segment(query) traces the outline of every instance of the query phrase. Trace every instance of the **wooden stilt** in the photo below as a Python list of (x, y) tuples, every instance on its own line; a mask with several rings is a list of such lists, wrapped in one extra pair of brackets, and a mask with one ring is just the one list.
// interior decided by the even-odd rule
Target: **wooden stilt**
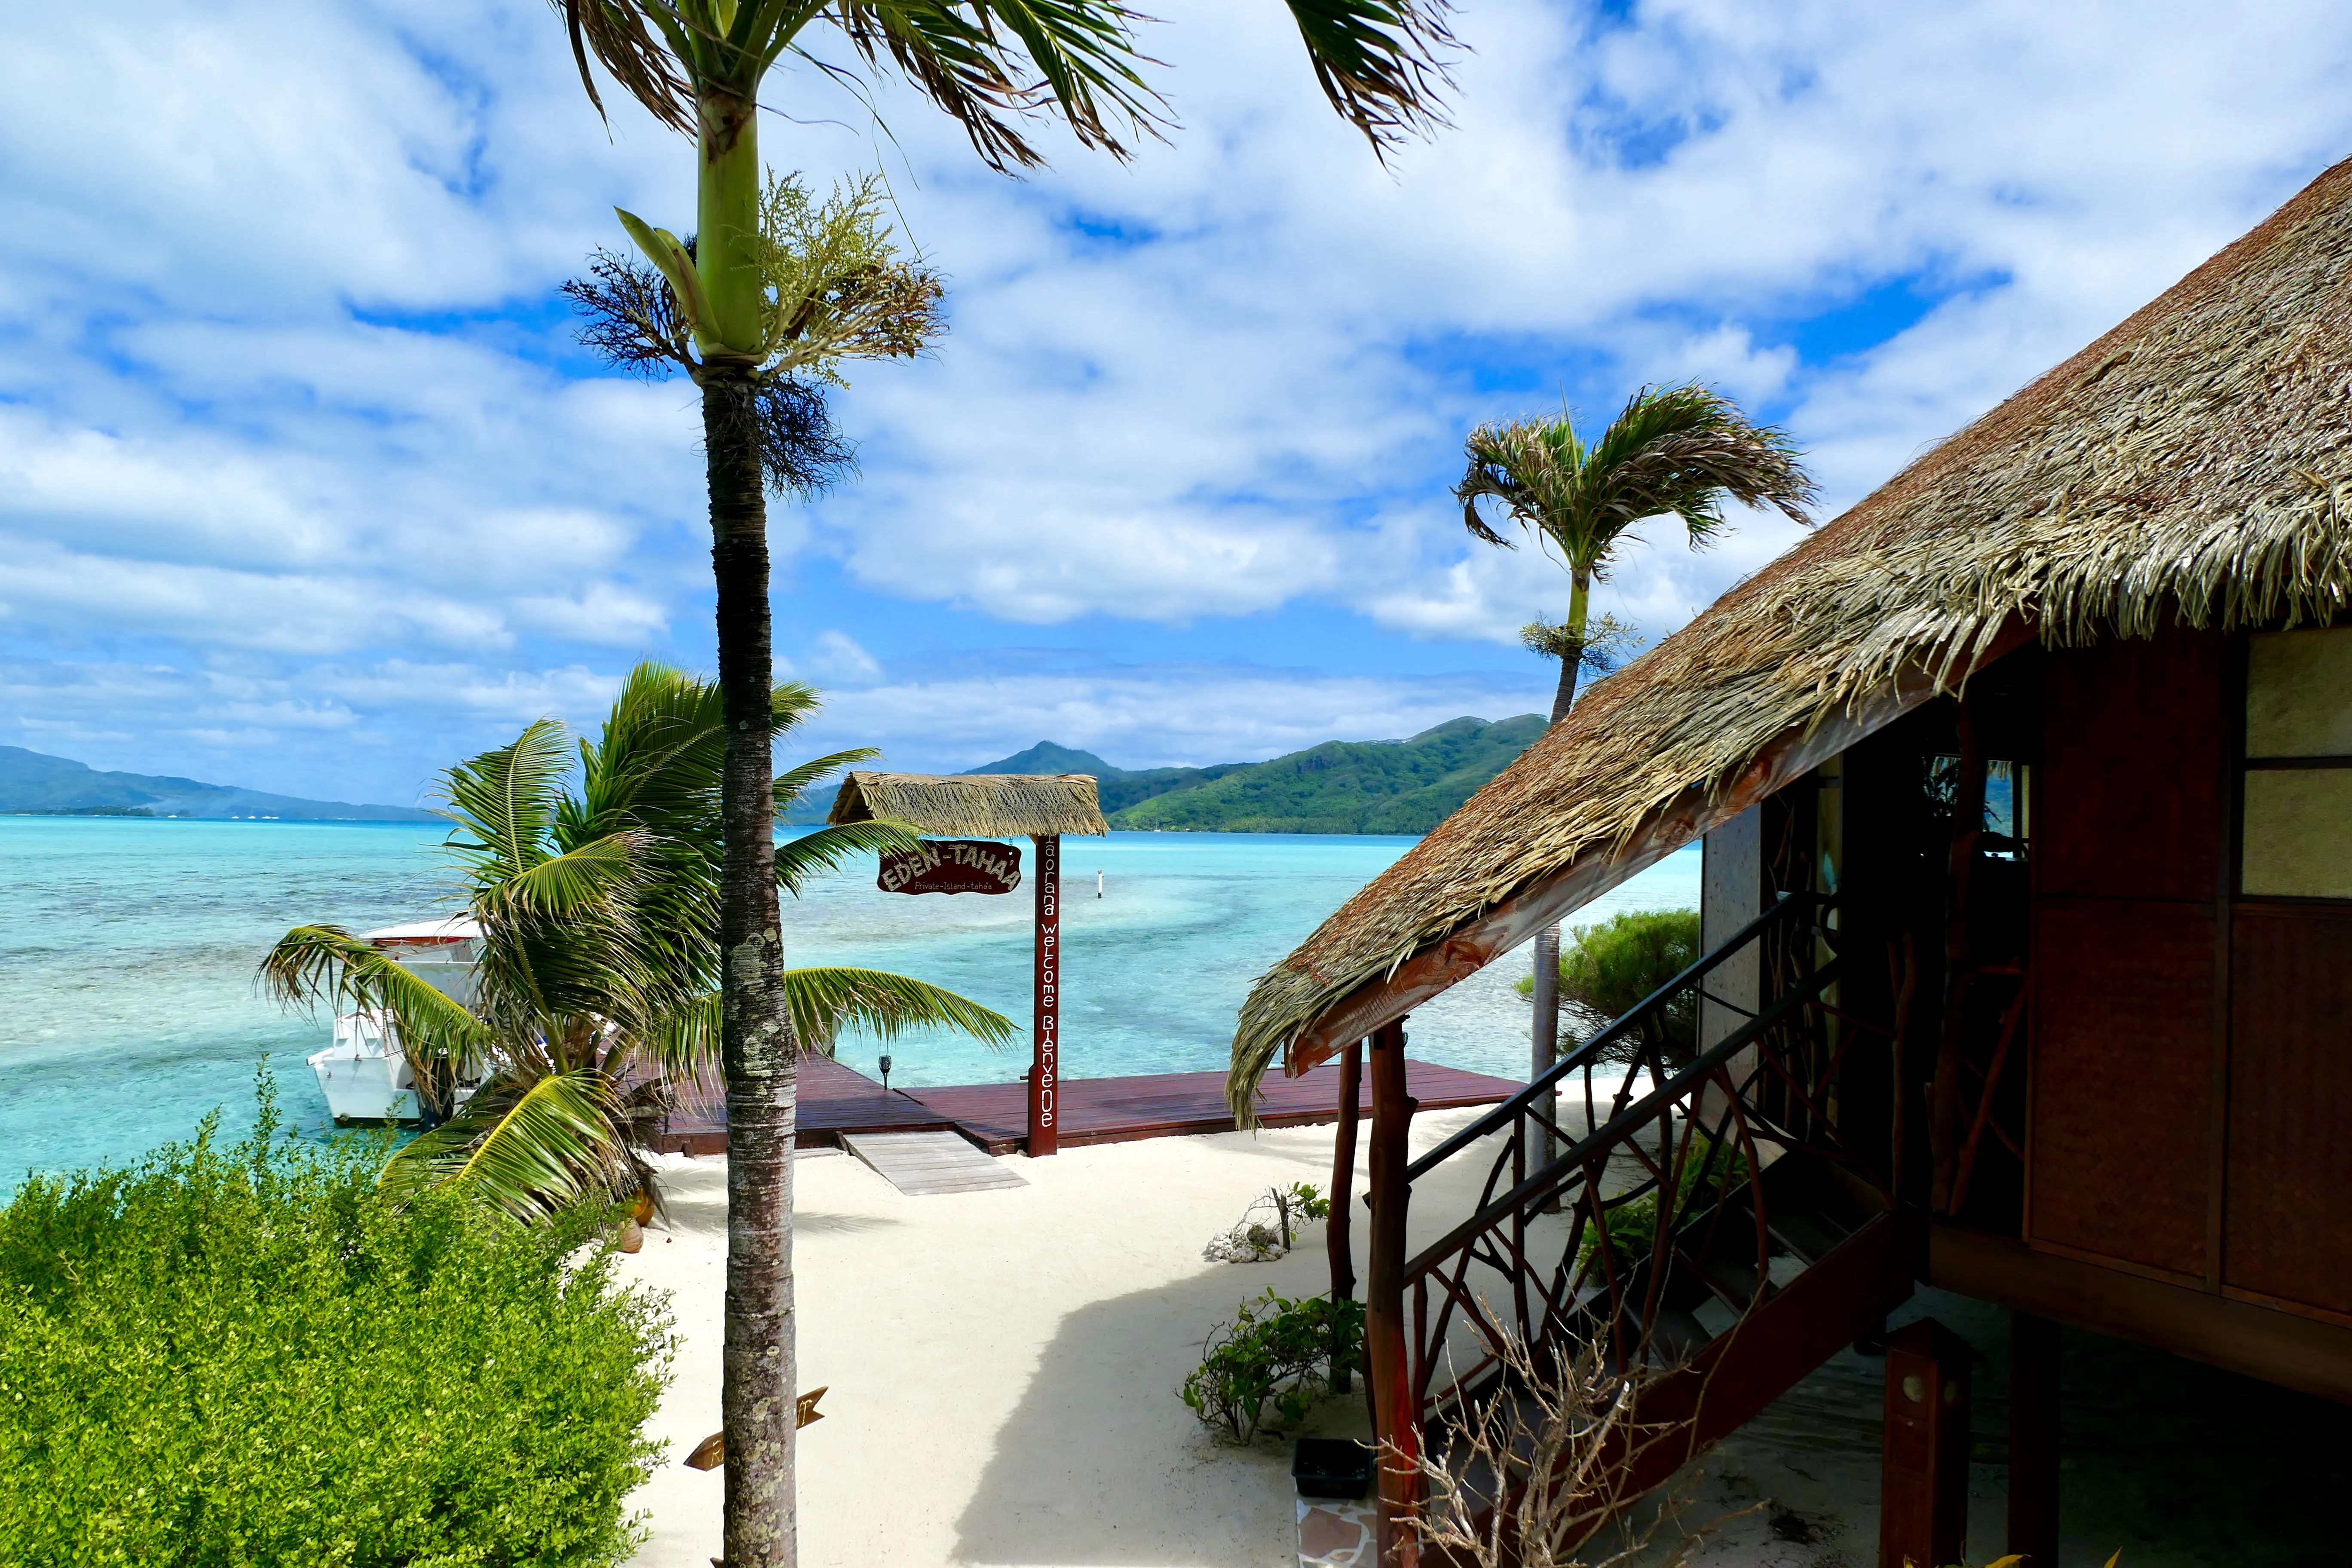
[(2021, 1312), (2011, 1312), (2010, 1333), (2008, 1531), (2006, 1551), (2027, 1558), (2026, 1568), (2056, 1568), (2059, 1539), (2060, 1447), (2060, 1336), (2056, 1323)]
[(1028, 1078), (1026, 1152), (1032, 1158), (1055, 1154), (1058, 1149), (1058, 1116), (1059, 835), (1034, 835), (1034, 1021), (1032, 1066)]
[(1421, 1446), (1418, 1407), (1411, 1385), (1402, 1284), (1407, 1238), (1409, 1130), (1413, 1103), (1407, 1092), (1402, 1020), (1383, 1026), (1372, 1037), (1369, 1065), (1372, 1089), (1373, 1121), (1370, 1146), (1370, 1239), (1366, 1295), (1367, 1378), (1371, 1389), (1375, 1436), (1387, 1449), (1379, 1470), (1376, 1521), (1381, 1568), (1416, 1568), (1418, 1542), (1406, 1521), (1417, 1510), (1420, 1488), (1417, 1465)]
[[(1363, 1056), (1362, 1042), (1352, 1042), (1342, 1054), (1339, 1064), (1339, 1114), (1327, 1226), (1327, 1248), (1330, 1277), (1330, 1298), (1334, 1303), (1353, 1298), (1356, 1284), (1351, 1248), (1350, 1224)], [(1334, 1391), (1345, 1394), (1349, 1386), (1350, 1368), (1345, 1360), (1335, 1359), (1330, 1373)]]
[(1880, 1568), (1943, 1568), (1964, 1561), (1969, 1430), (1969, 1352), (1964, 1342), (1935, 1321), (1922, 1320), (1886, 1335)]

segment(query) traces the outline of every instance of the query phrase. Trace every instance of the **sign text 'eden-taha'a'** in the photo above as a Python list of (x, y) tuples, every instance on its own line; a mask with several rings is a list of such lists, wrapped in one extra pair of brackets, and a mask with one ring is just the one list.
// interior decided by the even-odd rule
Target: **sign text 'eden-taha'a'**
[(1020, 850), (1014, 846), (985, 840), (924, 840), (917, 852), (889, 852), (881, 857), (877, 886), (883, 891), (906, 894), (956, 893), (1007, 894), (1016, 889), (1022, 881)]

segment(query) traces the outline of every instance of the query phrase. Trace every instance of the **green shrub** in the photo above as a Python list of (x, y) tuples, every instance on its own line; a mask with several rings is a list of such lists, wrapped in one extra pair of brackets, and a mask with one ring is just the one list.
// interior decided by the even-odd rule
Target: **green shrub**
[[(1589, 1039), (1698, 960), (1701, 920), (1696, 910), (1623, 912), (1598, 925), (1573, 927), (1559, 959), (1559, 1006), (1577, 1040)], [(1641, 1042), (1658, 1047), (1668, 1063), (1686, 1062), (1696, 1055), (1696, 1000), (1686, 991), (1642, 1024)], [(1634, 1042), (1629, 1041), (1607, 1053), (1612, 1059), (1629, 1061), (1635, 1058)], [(1517, 983), (1519, 994), (1532, 994), (1532, 976)]]
[(1182, 1384), (1181, 1396), (1202, 1422), (1234, 1443), (1249, 1443), (1261, 1432), (1296, 1426), (1327, 1389), (1327, 1373), (1332, 1364), (1353, 1364), (1361, 1352), (1364, 1310), (1360, 1301), (1323, 1298), (1286, 1299), (1268, 1289), (1259, 1300), (1241, 1303), (1234, 1321), (1218, 1326), (1205, 1342), (1202, 1363)]
[(614, 1564), (643, 1534), (622, 1503), (660, 1454), (640, 1433), (668, 1373), (667, 1311), (641, 1291), (614, 1288), (608, 1249), (583, 1246), (602, 1215), (529, 1229), (449, 1195), (429, 1193), (397, 1209), (378, 1195), (373, 1178), (383, 1150), (356, 1142), (322, 1152), (271, 1139), (278, 1121), (266, 1079), (258, 1127), (236, 1147), (215, 1148), (216, 1120), (132, 1168), (28, 1181), (0, 1213), (0, 1562), (14, 1563), (452, 1568), (476, 1564)]

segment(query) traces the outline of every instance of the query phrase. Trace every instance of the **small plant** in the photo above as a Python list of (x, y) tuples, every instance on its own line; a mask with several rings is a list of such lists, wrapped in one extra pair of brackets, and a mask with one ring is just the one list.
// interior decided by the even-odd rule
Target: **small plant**
[(1328, 1370), (1333, 1363), (1350, 1364), (1360, 1355), (1365, 1309), (1360, 1301), (1325, 1298), (1287, 1299), (1268, 1289), (1261, 1298), (1239, 1304), (1235, 1320), (1213, 1331), (1204, 1343), (1202, 1364), (1184, 1380), (1180, 1395), (1202, 1424), (1234, 1444), (1249, 1444), (1260, 1435), (1296, 1426), (1328, 1388)]
[[(1691, 1150), (1677, 1173), (1673, 1221), (1677, 1229), (1701, 1208), (1749, 1180), (1746, 1159), (1736, 1149), (1720, 1149), (1708, 1160), (1705, 1151)], [(1602, 1212), (1616, 1268), (1622, 1269), (1647, 1256), (1656, 1242), (1659, 1191), (1655, 1190)], [(1597, 1244), (1597, 1237), (1589, 1229), (1580, 1247), (1579, 1267), (1582, 1268)]]
[(1295, 1244), (1297, 1228), (1307, 1223), (1328, 1217), (1330, 1204), (1312, 1184), (1297, 1183), (1286, 1188), (1272, 1188), (1254, 1201), (1239, 1223), (1211, 1240), (1203, 1249), (1203, 1261), (1237, 1263), (1270, 1261), (1287, 1254)]

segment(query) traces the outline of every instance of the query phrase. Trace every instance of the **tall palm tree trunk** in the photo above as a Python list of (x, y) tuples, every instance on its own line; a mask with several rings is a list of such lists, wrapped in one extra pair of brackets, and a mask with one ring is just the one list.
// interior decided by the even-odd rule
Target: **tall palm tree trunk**
[(791, 1217), (798, 1053), (786, 1001), (773, 845), (772, 665), (763, 479), (756, 440), (753, 387), (748, 363), (722, 354), (705, 365), (701, 378), (717, 605), (719, 666), (728, 739), (722, 789), (724, 854), (721, 880), (722, 1048), (729, 1129), (727, 1283), (721, 1405), (725, 1451), (724, 1560), (730, 1568), (793, 1568), (796, 1559), (793, 1500), (796, 1373)]
[(1561, 653), (1561, 668), (1549, 722), (1556, 725), (1567, 715), (1576, 694), (1589, 623), (1590, 569), (1573, 568), (1572, 573), (1571, 598)]
[(722, 785), (721, 964), (722, 1061), (727, 1082), (729, 1233), (721, 1402), (725, 1455), (724, 1562), (728, 1568), (795, 1568), (796, 1370), (792, 1247), (792, 1156), (795, 1135), (798, 1050), (786, 1002), (778, 892), (774, 883), (772, 632), (763, 468), (758, 437), (755, 370), (766, 349), (758, 270), (752, 263), (761, 176), (755, 102), (707, 83), (697, 98), (698, 162), (696, 265), (710, 304), (714, 342), (705, 342), (700, 372), (717, 603), (717, 645), (728, 745)]

